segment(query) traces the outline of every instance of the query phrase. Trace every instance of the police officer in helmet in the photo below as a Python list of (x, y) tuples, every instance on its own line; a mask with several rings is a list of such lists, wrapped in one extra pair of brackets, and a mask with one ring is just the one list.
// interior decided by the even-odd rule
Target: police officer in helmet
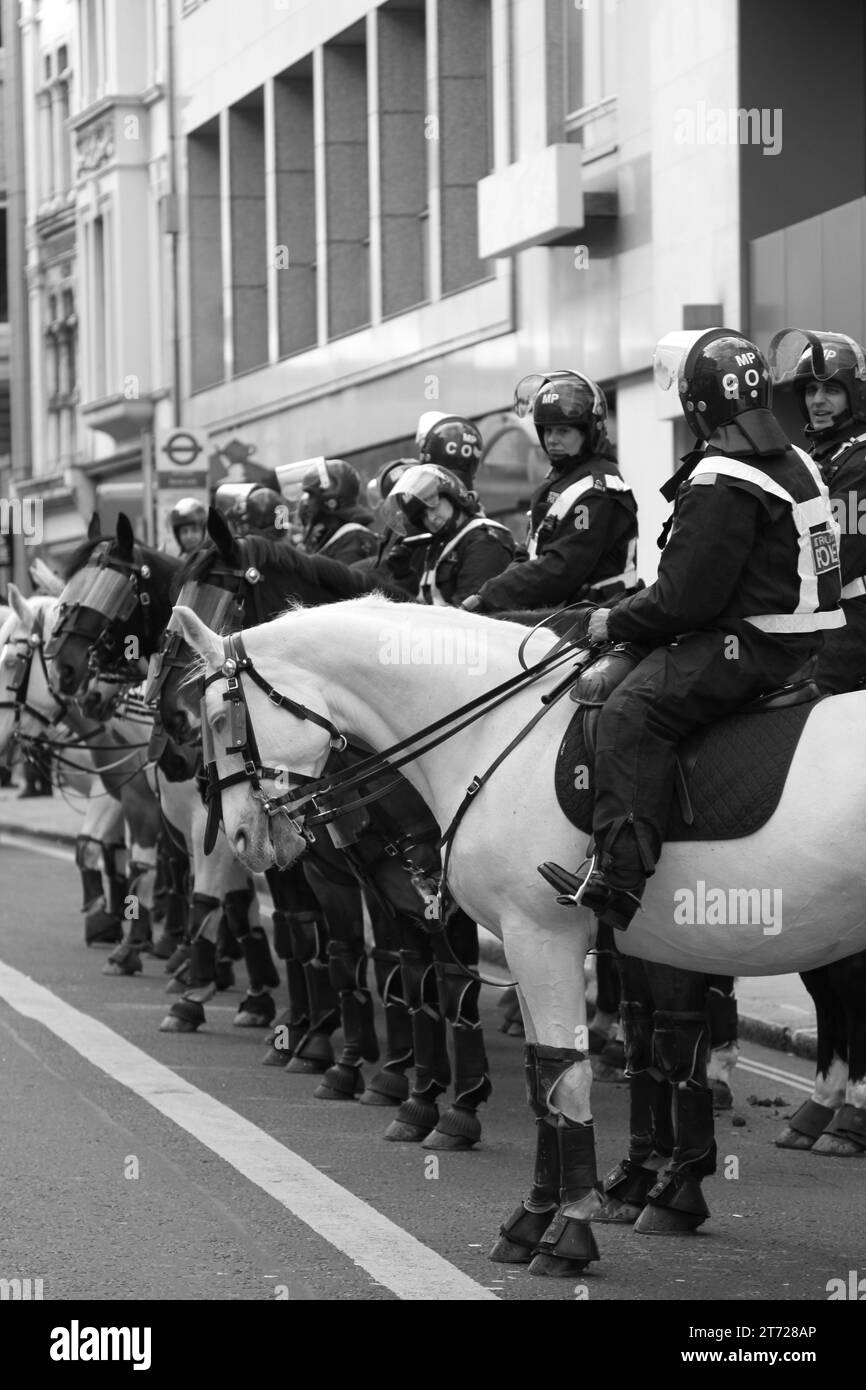
[(421, 602), (432, 605), (458, 605), (488, 578), (504, 569), (514, 551), (513, 537), (506, 526), (484, 516), (474, 495), (457, 476), (445, 468), (428, 464), (420, 464), (403, 471), (390, 491), (382, 509), (390, 530), (405, 536), (415, 533), (419, 540), (419, 551), (423, 557), (419, 574), (418, 595)]
[(325, 555), (349, 564), (376, 553), (378, 539), (371, 527), (373, 514), (359, 505), (361, 480), (358, 472), (351, 464), (339, 459), (322, 459), (306, 473), (302, 481), (303, 490), (298, 509), (298, 519), (303, 529), (302, 548), (311, 554)]
[(475, 480), (483, 450), (483, 441), (478, 426), (464, 417), (436, 412), (428, 412), (421, 416), (416, 436), (419, 463), (442, 467), (457, 477), (471, 493), (475, 488)]
[(635, 643), (651, 651), (608, 698), (598, 720), (593, 829), (596, 853), (589, 875), (574, 874), (552, 863), (540, 866), (541, 875), (563, 894), (560, 902), (580, 903), (614, 928), (627, 929), (661, 851), (674, 786), (676, 746), (691, 730), (714, 721), (776, 685), (783, 684), (822, 647), (824, 632), (843, 625), (837, 534), (827, 492), (816, 466), (789, 442), (771, 412), (772, 388), (768, 363), (758, 348), (737, 332), (718, 327), (702, 333), (671, 333), (655, 349), (656, 380), (664, 389), (676, 385), (684, 415), (699, 443), (661, 493), (676, 505), (655, 584), (591, 615), (588, 630), (590, 640)]
[(813, 677), (827, 694), (840, 694), (859, 688), (866, 679), (866, 463), (866, 355), (861, 345), (845, 335), (817, 330), (786, 329), (775, 336), (769, 352), (775, 381), (792, 382), (810, 451), (829, 490), (833, 509), (840, 526), (840, 560), (842, 579), (842, 605), (847, 625), (828, 632)]
[(169, 522), (181, 554), (189, 554), (203, 546), (206, 531), (207, 511), (204, 505), (196, 498), (188, 497), (179, 500), (170, 513)]
[(637, 503), (621, 475), (606, 431), (607, 407), (603, 392), (592, 380), (575, 371), (558, 371), (524, 377), (515, 394), (515, 411), (520, 415), (532, 414), (540, 443), (550, 461), (549, 473), (531, 501), (527, 546), (514, 564), (463, 603), (466, 608), (485, 612), (555, 608), (585, 598), (610, 598), (636, 583)]

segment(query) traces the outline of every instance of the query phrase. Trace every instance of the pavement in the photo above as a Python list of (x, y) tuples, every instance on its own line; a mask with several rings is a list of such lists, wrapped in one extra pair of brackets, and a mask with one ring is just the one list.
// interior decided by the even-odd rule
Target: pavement
[[(811, 1000), (798, 975), (739, 977), (736, 989), (738, 1005), (740, 1038), (814, 1061), (816, 1056), (815, 1014)], [(20, 841), (72, 848), (82, 820), (86, 800), (68, 792), (47, 797), (19, 798), (19, 787), (0, 788), (0, 843), (11, 836)], [(486, 964), (508, 970), (499, 940), (481, 929), (481, 956)]]

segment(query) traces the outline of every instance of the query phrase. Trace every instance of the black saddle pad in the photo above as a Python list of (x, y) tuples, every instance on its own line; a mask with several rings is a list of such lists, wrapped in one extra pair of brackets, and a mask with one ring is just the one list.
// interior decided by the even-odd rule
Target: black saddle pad
[[(818, 700), (761, 713), (736, 713), (690, 735), (680, 748), (680, 763), (687, 768), (687, 784), (695, 822), (690, 825), (684, 821), (679, 793), (675, 794), (666, 834), (666, 840), (723, 840), (749, 836), (761, 828), (775, 811), (804, 725)], [(592, 827), (592, 773), (583, 734), (583, 709), (576, 710), (559, 749), (555, 773), (556, 794), (561, 810), (578, 829), (588, 834)]]

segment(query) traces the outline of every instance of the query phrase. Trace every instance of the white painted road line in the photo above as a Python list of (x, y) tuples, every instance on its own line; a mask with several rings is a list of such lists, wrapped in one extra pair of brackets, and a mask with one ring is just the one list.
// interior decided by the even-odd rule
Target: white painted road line
[(495, 1295), (257, 1126), (191, 1084), (98, 1021), (76, 1009), (22, 973), (0, 961), (0, 997), (19, 1013), (40, 1023), (82, 1057), (141, 1098), (237, 1170), (402, 1300), (498, 1300)]
[(767, 1080), (775, 1081), (781, 1086), (801, 1091), (811, 1096), (814, 1089), (813, 1083), (805, 1080), (801, 1077), (796, 1075), (752, 1059), (744, 1059), (742, 1055), (738, 1059), (735, 1073), (741, 1069)]

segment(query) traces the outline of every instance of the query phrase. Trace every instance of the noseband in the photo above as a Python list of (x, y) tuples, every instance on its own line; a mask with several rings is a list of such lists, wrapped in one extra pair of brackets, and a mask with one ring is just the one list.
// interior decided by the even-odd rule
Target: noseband
[[(284, 709), (295, 717), (315, 723), (328, 733), (332, 750), (344, 751), (349, 742), (330, 720), (278, 691), (257, 672), (247, 654), (241, 633), (223, 637), (224, 660), (220, 669), (205, 679), (202, 686), (201, 721), (206, 783), (204, 798), (209, 810), (204, 842), (205, 853), (210, 853), (215, 843), (221, 817), (221, 794), (224, 789), (247, 782), (269, 818), (279, 813), (287, 814), (293, 829), (311, 841), (313, 834), (304, 828), (303, 817), (294, 820), (276, 799), (268, 797), (261, 785), (262, 778), (300, 787), (310, 783), (310, 777), (263, 765), (246, 699), (241, 677), (246, 673), (275, 707)], [(222, 698), (229, 706), (228, 742), (224, 746), (225, 754), (242, 758), (242, 769), (221, 779), (218, 774), (213, 733), (208, 722), (206, 706), (206, 690), (217, 681), (225, 681), (226, 687)]]

